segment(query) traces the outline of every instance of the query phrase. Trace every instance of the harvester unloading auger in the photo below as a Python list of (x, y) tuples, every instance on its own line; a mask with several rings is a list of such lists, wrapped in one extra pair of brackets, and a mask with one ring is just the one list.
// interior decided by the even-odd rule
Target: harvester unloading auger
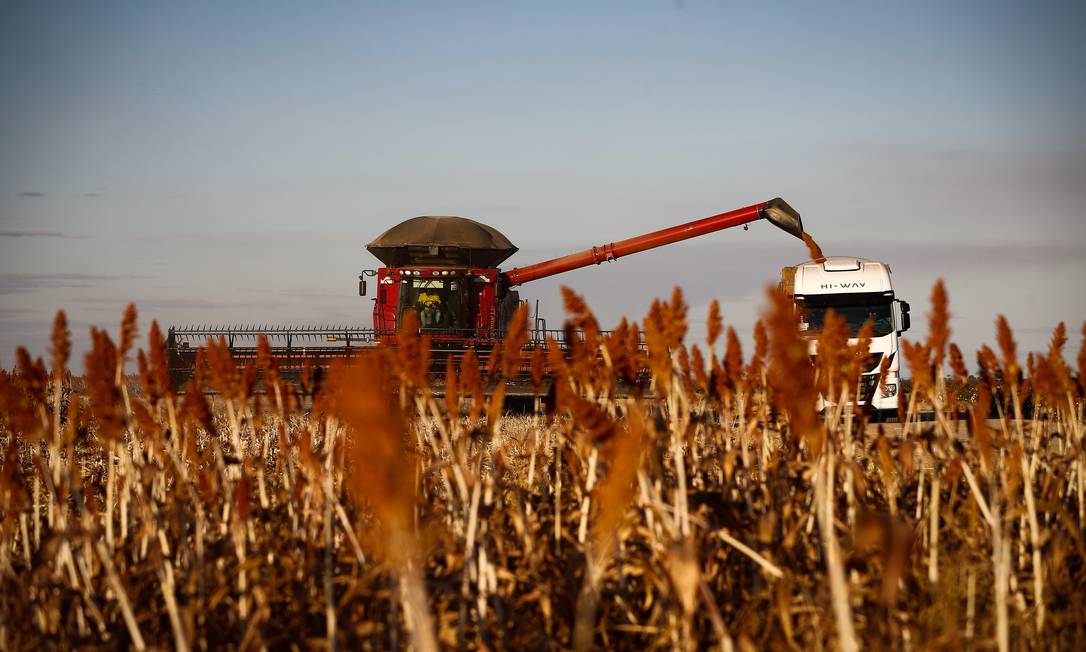
[[(171, 327), (167, 339), (171, 377), (176, 388), (183, 388), (194, 372), (196, 350), (212, 338), (224, 340), (238, 364), (254, 364), (259, 336), (267, 336), (282, 377), (294, 381), (306, 366), (320, 368), (383, 343), (392, 344), (406, 309), (417, 310), (423, 333), (430, 335), (434, 377), (442, 377), (450, 354), (456, 362), (469, 349), (474, 349), (483, 361), (503, 334), (520, 301), (516, 286), (536, 280), (762, 219), (801, 239), (803, 231), (800, 215), (780, 197), (761, 203), (504, 272), (497, 267), (519, 249), (495, 228), (468, 219), (448, 216), (412, 218), (394, 226), (366, 246), (385, 266), (359, 275), (359, 294), (366, 297), (370, 278), (376, 281), (372, 327)], [(547, 337), (564, 346), (564, 330), (547, 330), (545, 320), (536, 316), (530, 329), (527, 349), (545, 347)], [(520, 382), (519, 391), (530, 394), (531, 388)]]

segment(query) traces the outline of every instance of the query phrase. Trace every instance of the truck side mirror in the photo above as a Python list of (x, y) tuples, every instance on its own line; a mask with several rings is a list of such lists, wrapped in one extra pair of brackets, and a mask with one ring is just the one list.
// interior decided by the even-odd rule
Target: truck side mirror
[(906, 301), (896, 301), (899, 315), (897, 334), (900, 335), (911, 328), (910, 308), (910, 304)]
[(359, 282), (359, 296), (366, 296), (367, 292), (367, 285), (366, 280), (360, 277)]

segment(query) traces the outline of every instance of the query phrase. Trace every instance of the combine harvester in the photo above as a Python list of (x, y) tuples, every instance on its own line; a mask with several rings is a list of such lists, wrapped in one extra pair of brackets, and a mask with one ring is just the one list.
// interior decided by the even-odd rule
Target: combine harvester
[[(195, 372), (196, 350), (212, 339), (223, 338), (238, 365), (254, 364), (259, 336), (267, 336), (283, 377), (296, 382), (305, 367), (324, 368), (334, 360), (352, 356), (383, 343), (392, 345), (406, 310), (417, 310), (424, 334), (429, 335), (433, 350), (431, 374), (436, 382), (443, 378), (450, 354), (456, 364), (466, 351), (473, 348), (482, 362), (505, 333), (505, 329), (521, 301), (515, 288), (525, 283), (763, 219), (800, 239), (803, 231), (800, 215), (779, 197), (769, 201), (504, 272), (497, 267), (519, 249), (493, 227), (460, 217), (417, 217), (403, 222), (380, 235), (365, 248), (385, 265), (359, 275), (359, 295), (367, 296), (371, 279), (374, 283), (373, 327), (170, 327), (167, 338), (171, 378), (176, 388), (182, 389)], [(545, 347), (547, 337), (565, 347), (564, 330), (550, 330), (538, 315), (533, 319), (526, 350)], [(535, 393), (531, 384), (522, 378), (508, 380), (507, 395)]]

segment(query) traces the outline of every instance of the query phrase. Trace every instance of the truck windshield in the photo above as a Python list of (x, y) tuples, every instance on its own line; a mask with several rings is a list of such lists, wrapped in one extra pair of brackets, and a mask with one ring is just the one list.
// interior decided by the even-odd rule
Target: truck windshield
[(418, 312), (421, 325), (423, 329), (454, 329), (465, 328), (462, 303), (461, 281), (452, 279), (403, 279), (401, 293), (401, 317), (404, 310), (412, 308)]
[(846, 319), (851, 337), (855, 337), (866, 322), (870, 320), (873, 324), (873, 337), (885, 336), (893, 331), (891, 305), (891, 299), (880, 295), (866, 297), (861, 295), (847, 296), (836, 295), (832, 297), (808, 297), (801, 305), (802, 311), (801, 330), (813, 335), (822, 331), (826, 312), (830, 309)]

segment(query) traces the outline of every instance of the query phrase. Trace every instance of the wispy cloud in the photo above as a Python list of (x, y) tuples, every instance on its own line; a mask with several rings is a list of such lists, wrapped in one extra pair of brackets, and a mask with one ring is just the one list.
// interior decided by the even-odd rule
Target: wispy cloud
[(84, 235), (78, 235), (48, 230), (8, 230), (6, 231), (0, 231), (0, 237), (10, 238), (42, 237), (47, 238), (82, 239), (89, 237)]
[(330, 292), (308, 291), (289, 291), (286, 290), (278, 292), (279, 296), (294, 298), (312, 299), (317, 298), (328, 298), (339, 299), (345, 296), (343, 292)]
[(5, 324), (33, 314), (36, 314), (42, 311), (29, 308), (22, 308), (0, 307), (0, 324)]
[(1, 273), (0, 278), (0, 295), (30, 292), (45, 289), (70, 288), (89, 288), (100, 282), (108, 282), (126, 279), (146, 279), (152, 277), (137, 275), (105, 275), (70, 273), (37, 274), (27, 273)]
[(16, 194), (20, 197), (31, 198), (41, 198), (46, 196), (46, 193), (38, 191), (23, 191)]
[[(187, 299), (181, 298), (175, 299), (137, 298), (132, 301), (140, 310), (193, 309), (215, 310), (230, 309), (249, 309), (268, 308), (272, 309), (287, 306), (285, 302), (273, 300), (223, 301), (204, 299)], [(110, 311), (117, 310), (118, 306), (122, 309), (130, 301), (110, 298), (104, 298), (83, 297), (74, 299), (73, 303), (82, 304), (88, 306), (88, 310), (97, 311), (101, 310)]]

